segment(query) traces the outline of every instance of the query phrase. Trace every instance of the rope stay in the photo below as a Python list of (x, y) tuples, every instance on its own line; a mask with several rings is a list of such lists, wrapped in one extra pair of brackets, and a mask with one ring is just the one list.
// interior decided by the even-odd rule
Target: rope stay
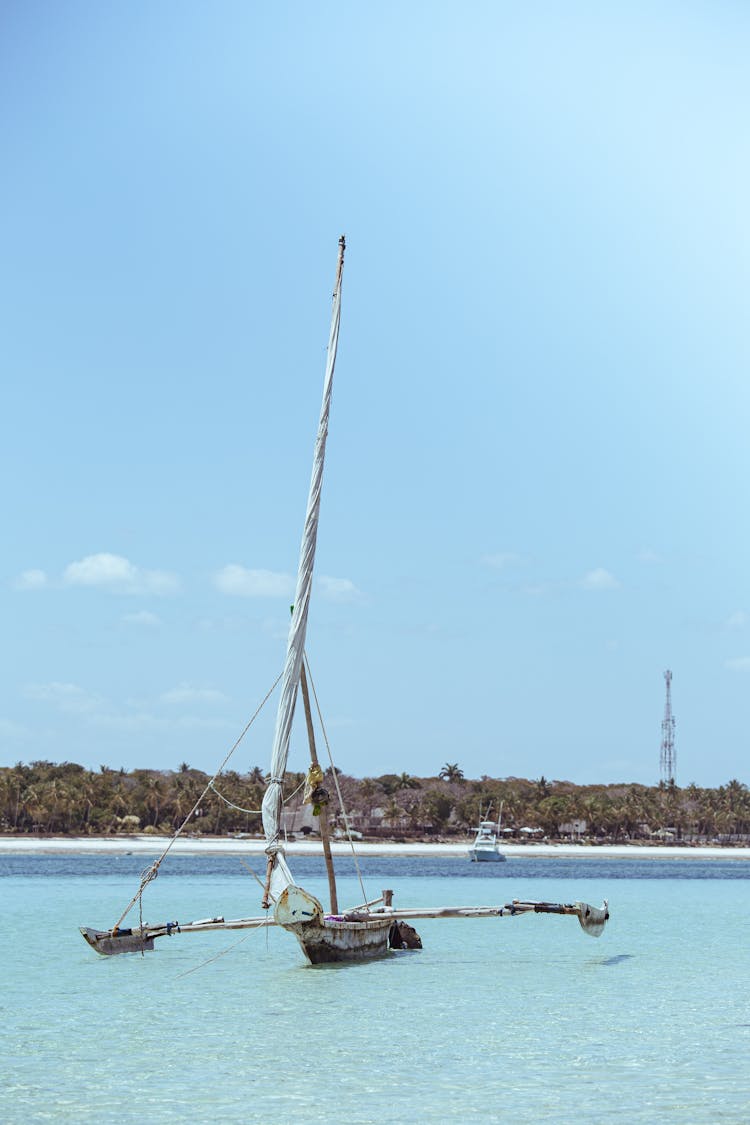
[(212, 780), (207, 787), (228, 807), (242, 813), (249, 815), (260, 815), (262, 810), (249, 810), (236, 805), (218, 791), (215, 786)]
[[(227, 806), (235, 810), (248, 815), (262, 815), (262, 809), (254, 810), (249, 810), (236, 805), (217, 790), (214, 784), (215, 779), (220, 775), (216, 774), (212, 780), (208, 783), (208, 788)], [(289, 803), (292, 799), (303, 787), (306, 783), (306, 778), (288, 796), (283, 798), (283, 804)]]
[(230, 952), (245, 941), (251, 936), (252, 930), (250, 932), (237, 940), (214, 956), (206, 960), (179, 974), (175, 979), (179, 980), (186, 976), (191, 974), (213, 963)]
[[(134, 906), (138, 903), (140, 928), (143, 929), (142, 896), (148, 884), (158, 877), (160, 866), (207, 796), (211, 792), (228, 806), (247, 815), (260, 815), (263, 810), (247, 810), (231, 802), (218, 791), (215, 783), (283, 677), (282, 671), (264, 697), (192, 807), (157, 859), (141, 872), (139, 887), (111, 930), (112, 936), (116, 935), (122, 923)], [(359, 884), (365, 901), (367, 896), (353, 839), (348, 815), (344, 802), (318, 697), (306, 653), (303, 657), (312, 690), (317, 714), (345, 827), (347, 839), (350, 846)], [(286, 806), (305, 786), (309, 777), (305, 775), (299, 785), (282, 801)]]
[(283, 672), (278, 676), (226, 755), (218, 769), (209, 781), (199, 797), (180, 825), (159, 857), (147, 868), (142, 873), (138, 890), (112, 928), (112, 934), (115, 936), (121, 924), (132, 908), (138, 901), (141, 914), (141, 929), (142, 927), (142, 895), (147, 885), (158, 876), (159, 867), (200, 806), (204, 799), (253, 724), (265, 704), (273, 693), (283, 676)]
[(335, 765), (333, 761), (332, 754), (315, 686), (306, 653), (304, 657), (305, 665), (315, 703), (317, 713), (326, 749), (337, 794), (339, 805), (344, 821), (347, 838), (350, 846), (357, 875), (363, 898), (366, 902), (367, 897), (355, 847), (351, 832), (348, 815), (344, 802)]

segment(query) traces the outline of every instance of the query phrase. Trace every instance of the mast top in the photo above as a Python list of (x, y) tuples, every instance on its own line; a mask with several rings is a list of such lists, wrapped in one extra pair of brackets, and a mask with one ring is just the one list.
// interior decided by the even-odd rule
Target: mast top
[(334, 290), (334, 297), (341, 284), (343, 268), (344, 256), (346, 245), (345, 235), (341, 234), (338, 242), (339, 250), (335, 285)]

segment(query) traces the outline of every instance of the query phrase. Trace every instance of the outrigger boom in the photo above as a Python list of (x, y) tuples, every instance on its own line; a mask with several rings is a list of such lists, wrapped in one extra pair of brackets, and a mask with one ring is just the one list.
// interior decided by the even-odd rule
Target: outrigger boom
[[(598, 938), (610, 916), (606, 900), (600, 909), (581, 902), (562, 904), (546, 902), (514, 900), (502, 906), (409, 908), (400, 910), (382, 908), (372, 912), (357, 910), (345, 913), (335, 919), (347, 922), (365, 922), (387, 917), (395, 923), (404, 920), (439, 918), (469, 918), (517, 916), (527, 913), (569, 915), (577, 917), (585, 933)], [(273, 916), (225, 920), (221, 917), (203, 919), (181, 924), (176, 921), (153, 924), (145, 924), (141, 927), (100, 931), (89, 927), (80, 927), (80, 931), (87, 942), (97, 953), (107, 956), (124, 953), (140, 953), (153, 950), (155, 938), (185, 933), (199, 933), (222, 930), (258, 929), (278, 925)]]

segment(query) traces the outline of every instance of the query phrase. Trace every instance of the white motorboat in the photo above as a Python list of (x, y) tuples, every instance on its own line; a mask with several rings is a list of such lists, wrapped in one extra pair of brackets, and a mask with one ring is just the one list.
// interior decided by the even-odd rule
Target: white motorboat
[(469, 856), (472, 862), (504, 862), (507, 857), (500, 851), (497, 830), (498, 826), (493, 821), (485, 820), (480, 820), (475, 839), (469, 851)]

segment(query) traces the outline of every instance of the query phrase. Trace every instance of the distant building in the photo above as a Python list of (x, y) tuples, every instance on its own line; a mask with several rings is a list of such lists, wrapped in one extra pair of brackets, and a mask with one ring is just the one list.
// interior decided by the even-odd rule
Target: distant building
[(568, 836), (574, 838), (579, 838), (587, 833), (588, 823), (586, 819), (576, 819), (571, 821), (564, 823), (558, 825), (558, 834), (561, 836)]

